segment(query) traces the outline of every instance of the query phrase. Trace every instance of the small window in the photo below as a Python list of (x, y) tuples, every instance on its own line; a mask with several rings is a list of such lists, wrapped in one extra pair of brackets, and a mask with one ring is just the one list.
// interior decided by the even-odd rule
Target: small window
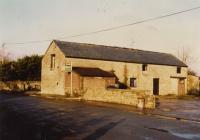
[(179, 73), (180, 75), (181, 71), (181, 67), (177, 67), (177, 73)]
[(51, 62), (50, 67), (51, 69), (55, 68), (55, 54), (51, 54)]
[(130, 78), (130, 87), (136, 87), (137, 86), (136, 83), (136, 78)]
[(142, 71), (147, 71), (147, 64), (143, 64), (142, 67)]

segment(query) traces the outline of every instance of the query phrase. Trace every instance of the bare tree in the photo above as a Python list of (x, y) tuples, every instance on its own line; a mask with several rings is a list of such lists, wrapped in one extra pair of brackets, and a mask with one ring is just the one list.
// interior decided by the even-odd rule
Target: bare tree
[(188, 74), (191, 75), (196, 76), (197, 75), (196, 72), (189, 68), (188, 70)]
[(190, 50), (185, 48), (186, 47), (182, 47), (182, 49), (177, 52), (177, 55), (179, 59), (188, 65), (190, 65), (188, 64), (192, 62), (191, 61), (192, 57), (191, 52)]
[(188, 70), (188, 74), (190, 75), (194, 75), (195, 76), (196, 74), (197, 73), (190, 68), (191, 63), (194, 63), (195, 61), (195, 60), (192, 55), (191, 52), (191, 50), (187, 48), (183, 47), (182, 48), (182, 49), (177, 52), (177, 57), (182, 61), (189, 66)]

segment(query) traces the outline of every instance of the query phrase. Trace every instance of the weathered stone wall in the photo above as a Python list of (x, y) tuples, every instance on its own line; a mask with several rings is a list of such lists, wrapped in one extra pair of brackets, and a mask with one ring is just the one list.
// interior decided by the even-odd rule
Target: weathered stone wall
[[(42, 60), (42, 64), (41, 81), (41, 93), (48, 94), (56, 94), (65, 95), (65, 87), (64, 89), (65, 83), (65, 74), (64, 70), (65, 62), (64, 64), (65, 56), (56, 45), (54, 42), (53, 42), (47, 50)], [(55, 54), (55, 68), (51, 69), (50, 66), (51, 58), (51, 54)]]
[(18, 91), (33, 90), (41, 90), (41, 82), (39, 81), (5, 81), (7, 82), (0, 81), (0, 90), (9, 90)]
[[(83, 77), (79, 75), (74, 72), (73, 71), (72, 78), (72, 88), (74, 93), (76, 94), (81, 93), (81, 94), (88, 89), (92, 89), (101, 87), (101, 88), (105, 89), (110, 85), (114, 85), (115, 83), (115, 77)], [(65, 94), (68, 95), (70, 94), (71, 84), (71, 73), (65, 73)]]
[(137, 107), (139, 106), (141, 100), (144, 100), (144, 108), (155, 108), (155, 96), (151, 95), (149, 95), (144, 91), (132, 90), (128, 90), (110, 89), (107, 90), (102, 88), (97, 88), (95, 89), (88, 89), (84, 95), (83, 98), (85, 100), (98, 101), (105, 102), (116, 103), (130, 105)]
[(199, 92), (200, 90), (200, 81), (198, 76), (188, 75), (188, 92)]
[(163, 95), (174, 94), (178, 95), (178, 78), (170, 78), (173, 77), (186, 77), (185, 82), (185, 93), (187, 93), (187, 67), (182, 67), (181, 74), (177, 74), (177, 67), (175, 66), (156, 65), (150, 64), (148, 66), (147, 71), (142, 71), (142, 64), (131, 63), (119, 62), (108, 61), (94, 60), (87, 59), (71, 58), (66, 58), (65, 63), (71, 63), (72, 61), (73, 66), (82, 67), (98, 67), (106, 71), (114, 71), (120, 82), (124, 83), (125, 79), (125, 75), (127, 78), (127, 84), (129, 87), (130, 83), (130, 78), (132, 77), (137, 78), (137, 87), (133, 89), (142, 90), (149, 90), (151, 95), (152, 93), (153, 95), (153, 78), (159, 78), (160, 80), (160, 91), (159, 95)]
[(115, 78), (107, 77), (108, 78), (104, 77), (84, 77), (83, 80), (83, 88), (86, 89), (91, 89), (102, 88), (106, 89), (108, 87), (106, 86), (113, 85), (115, 84)]

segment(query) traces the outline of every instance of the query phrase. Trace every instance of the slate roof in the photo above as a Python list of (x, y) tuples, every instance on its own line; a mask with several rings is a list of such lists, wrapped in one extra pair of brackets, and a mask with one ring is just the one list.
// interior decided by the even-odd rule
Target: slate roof
[(67, 57), (76, 58), (80, 58), (98, 60), (116, 61), (119, 62), (137, 63), (146, 64), (151, 64), (164, 65), (177, 66), (186, 67), (188, 66), (174, 56), (170, 54), (157, 52), (147, 51), (135, 49), (127, 48), (115, 47), (100, 45), (89, 44), (83, 43), (68, 42), (55, 40), (54, 41), (56, 44), (65, 55)]
[(93, 68), (79, 67), (73, 67), (73, 71), (77, 73), (82, 76), (91, 77), (116, 77), (113, 73), (105, 71), (99, 68)]

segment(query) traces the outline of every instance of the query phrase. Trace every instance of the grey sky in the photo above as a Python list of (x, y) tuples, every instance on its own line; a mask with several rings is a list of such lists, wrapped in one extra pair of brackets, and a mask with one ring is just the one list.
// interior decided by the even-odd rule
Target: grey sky
[[(0, 0), (0, 43), (5, 42), (21, 42), (35, 40), (42, 40), (63, 37), (110, 27), (129, 23), (147, 18), (154, 17), (195, 7), (200, 6), (200, 0)], [(200, 51), (200, 10), (190, 12), (172, 17), (125, 28), (98, 34), (62, 40), (100, 44), (111, 45), (126, 47), (130, 47), (138, 49), (166, 52), (171, 53), (176, 55), (178, 50), (183, 46), (189, 50), (193, 56), (193, 63), (190, 64), (193, 69), (200, 74), (200, 61), (199, 57)], [(18, 56), (36, 53), (43, 54), (50, 42), (44, 42), (44, 43), (20, 45), (7, 45), (6, 49), (14, 55), (12, 56)]]

